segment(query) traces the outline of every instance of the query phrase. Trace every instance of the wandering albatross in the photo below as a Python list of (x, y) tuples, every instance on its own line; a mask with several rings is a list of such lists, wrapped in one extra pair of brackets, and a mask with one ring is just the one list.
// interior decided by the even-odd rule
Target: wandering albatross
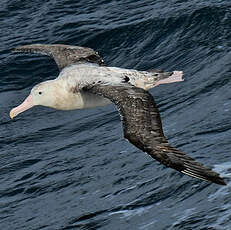
[(124, 137), (131, 143), (143, 151), (147, 153), (153, 158), (166, 166), (192, 177), (222, 185), (226, 185), (223, 178), (217, 173), (199, 163), (179, 150), (171, 146), (166, 139), (163, 132), (160, 115), (156, 104), (152, 96), (147, 90), (161, 84), (183, 81), (181, 71), (168, 72), (158, 71), (141, 71), (105, 66), (101, 57), (92, 49), (84, 47), (56, 44), (52, 45), (36, 44), (17, 47), (13, 52), (24, 52), (44, 54), (53, 57), (60, 71), (59, 75), (56, 79), (43, 82), (38, 84), (32, 88), (31, 92), (24, 102), (10, 111), (10, 116), (12, 119), (20, 113), (36, 105), (46, 106), (62, 110), (68, 110), (97, 107), (106, 105), (112, 102), (116, 105), (120, 113), (123, 126)]

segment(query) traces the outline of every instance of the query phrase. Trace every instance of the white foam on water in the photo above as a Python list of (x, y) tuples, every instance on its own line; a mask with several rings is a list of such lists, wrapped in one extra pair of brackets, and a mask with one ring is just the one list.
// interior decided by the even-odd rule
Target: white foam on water
[[(212, 202), (213, 201), (216, 199), (221, 198), (222, 200), (225, 195), (229, 195), (231, 192), (231, 181), (228, 181), (226, 178), (225, 182), (228, 184), (225, 186), (221, 186), (216, 192), (212, 194), (208, 197), (208, 201)], [(220, 164), (216, 164), (213, 170), (219, 173), (221, 177), (227, 178), (231, 178), (231, 171), (230, 173), (228, 172), (231, 168), (231, 162), (227, 162)]]
[[(157, 222), (157, 220), (155, 220), (151, 222), (140, 227), (139, 228), (140, 230), (147, 229), (147, 227), (150, 227), (152, 225), (156, 224)], [(155, 229), (154, 226), (153, 227), (153, 229)], [(149, 228), (149, 229), (150, 229), (151, 228)]]
[(227, 204), (223, 206), (222, 205), (220, 215), (216, 213), (217, 214), (215, 214), (217, 218), (215, 223), (212, 224), (207, 227), (210, 227), (215, 228), (217, 230), (230, 229), (228, 228), (224, 228), (224, 223), (228, 223), (230, 221), (231, 217), (231, 204)]
[(193, 215), (195, 210), (197, 209), (195, 208), (190, 208), (182, 211), (182, 215), (180, 217), (177, 213), (177, 215), (172, 215), (174, 216), (178, 216), (178, 220), (177, 221), (173, 223), (173, 226), (177, 225), (184, 221), (192, 215)]
[(122, 214), (123, 216), (120, 218), (130, 218), (137, 215), (139, 216), (144, 214), (142, 213), (148, 212), (148, 210), (153, 206), (148, 206), (150, 207), (142, 207), (132, 210), (123, 210), (110, 213), (109, 212), (109, 216), (118, 214)]

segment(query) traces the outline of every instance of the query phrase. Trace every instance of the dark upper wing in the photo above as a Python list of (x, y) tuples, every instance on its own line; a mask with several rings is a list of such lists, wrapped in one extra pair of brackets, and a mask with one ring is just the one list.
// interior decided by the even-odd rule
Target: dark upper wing
[(54, 58), (55, 61), (60, 71), (67, 66), (78, 63), (87, 62), (91, 63), (95, 63), (99, 65), (101, 65), (104, 63), (102, 59), (98, 54), (97, 52), (90, 48), (77, 46), (73, 46), (60, 44), (44, 45), (46, 44), (31, 44), (33, 45), (28, 45), (20, 46), (14, 49), (13, 52), (21, 52), (38, 53), (50, 56), (50, 57)]
[(123, 124), (124, 136), (133, 144), (140, 149), (147, 153), (152, 157), (167, 166), (177, 170), (187, 175), (201, 179), (210, 181), (218, 184), (225, 185), (224, 180), (219, 175), (208, 168), (197, 162), (193, 159), (175, 148), (170, 146), (163, 133), (160, 115), (155, 102), (151, 94), (141, 88), (137, 88), (129, 85), (125, 86), (96, 85), (96, 86), (85, 88), (93, 93), (106, 97), (116, 104), (120, 113)]

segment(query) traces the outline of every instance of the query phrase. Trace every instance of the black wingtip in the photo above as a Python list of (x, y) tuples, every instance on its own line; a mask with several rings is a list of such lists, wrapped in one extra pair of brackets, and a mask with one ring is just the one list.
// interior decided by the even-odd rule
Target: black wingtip
[(208, 168), (201, 165), (201, 169), (199, 168), (195, 165), (193, 165), (194, 167), (192, 168), (191, 166), (190, 168), (188, 167), (185, 169), (181, 171), (182, 170), (178, 170), (185, 174), (189, 176), (203, 180), (214, 183), (221, 185), (227, 185), (224, 180), (224, 179), (219, 176), (219, 174), (213, 171)]
[(19, 52), (18, 49), (18, 47), (16, 47), (12, 49), (11, 52), (16, 53), (14, 52)]
[(21, 53), (24, 52), (32, 52), (35, 50), (32, 50), (38, 48), (35, 46), (39, 46), (42, 44), (35, 44), (33, 45), (28, 45), (18, 46), (12, 49), (12, 52), (16, 53), (17, 51), (18, 53), (21, 52)]
[(220, 176), (219, 174), (214, 172), (214, 171), (211, 172), (216, 175), (209, 175), (204, 179), (206, 180), (216, 184), (223, 185), (223, 186), (227, 185), (225, 181), (224, 182), (224, 178), (220, 177)]
[[(170, 146), (160, 148), (160, 153), (161, 151), (165, 152), (162, 155), (162, 156), (167, 153), (168, 158), (161, 158), (159, 161), (167, 166), (172, 168), (180, 172), (192, 177), (203, 180), (225, 186), (226, 184), (223, 178), (216, 172), (194, 160), (194, 159), (188, 156), (182, 152)], [(164, 159), (165, 161), (162, 160)]]
[(29, 52), (29, 48), (24, 46), (18, 46), (14, 48), (11, 50), (11, 52), (16, 53)]
[(213, 180), (215, 181), (211, 181), (214, 183), (225, 186), (226, 185), (227, 185), (224, 180), (223, 178), (219, 177), (218, 177)]

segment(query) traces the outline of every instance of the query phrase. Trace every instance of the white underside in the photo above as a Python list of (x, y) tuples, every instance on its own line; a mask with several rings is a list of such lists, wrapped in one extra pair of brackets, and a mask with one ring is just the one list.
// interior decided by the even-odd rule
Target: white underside
[(65, 99), (64, 97), (60, 100), (59, 101), (60, 103), (54, 107), (52, 107), (58, 109), (63, 110), (69, 110), (82, 109), (93, 108), (107, 105), (111, 103), (111, 101), (107, 99), (97, 95), (91, 93), (85, 92), (80, 92), (76, 93), (70, 93), (65, 95)]
[(83, 101), (83, 108), (93, 108), (101, 106), (104, 106), (109, 104), (112, 103), (109, 99), (105, 98), (102, 97), (94, 94), (85, 92), (81, 92), (81, 96)]

